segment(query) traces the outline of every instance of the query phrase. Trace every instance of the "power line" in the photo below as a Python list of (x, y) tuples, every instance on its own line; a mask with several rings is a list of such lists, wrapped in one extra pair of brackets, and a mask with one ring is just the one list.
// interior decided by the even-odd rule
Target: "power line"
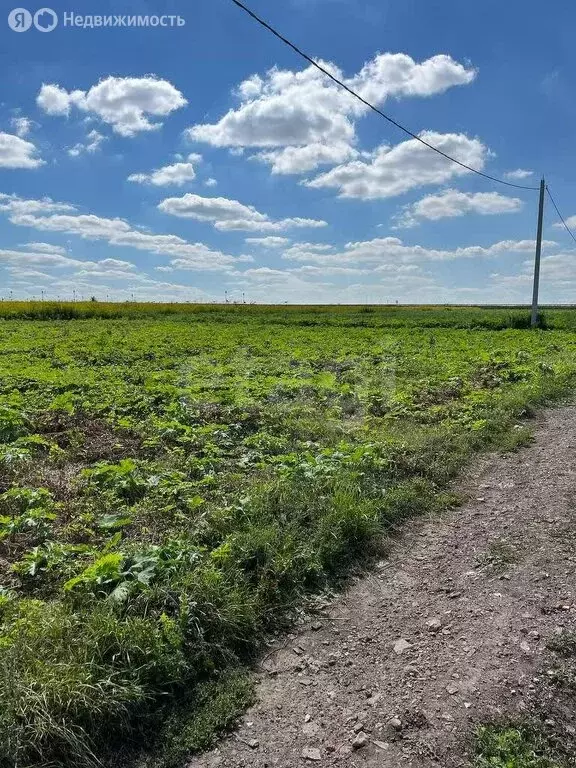
[(571, 237), (576, 244), (576, 237), (567, 224), (559, 210), (549, 189), (548, 185), (546, 185), (546, 190), (555, 209), (560, 219), (566, 230)]
[(319, 64), (312, 58), (256, 14), (239, 0), (232, 0), (232, 2), (299, 55), (338, 85), (365, 105), (393, 125), (414, 139), (445, 158), (469, 171), (494, 182), (519, 189), (538, 191), (538, 187), (520, 185), (497, 178), (471, 167), (449, 155), (420, 137), (373, 105)]

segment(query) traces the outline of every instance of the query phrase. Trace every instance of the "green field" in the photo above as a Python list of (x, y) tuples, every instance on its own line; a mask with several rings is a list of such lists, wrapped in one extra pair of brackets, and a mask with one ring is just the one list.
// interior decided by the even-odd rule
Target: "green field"
[(386, 532), (406, 517), (454, 503), (447, 484), (475, 451), (491, 446), (510, 449), (527, 439), (534, 406), (570, 391), (576, 372), (576, 310), (546, 309), (543, 330), (528, 331), (528, 311), (521, 309), (365, 307), (288, 307), (2, 303), (0, 313), (0, 766), (115, 765), (136, 747), (146, 749), (159, 763), (176, 765), (189, 751), (207, 746), (217, 730), (226, 726), (250, 699), (250, 686), (242, 669), (258, 651), (267, 634), (287, 625), (308, 595), (334, 584), (351, 564), (374, 553)]

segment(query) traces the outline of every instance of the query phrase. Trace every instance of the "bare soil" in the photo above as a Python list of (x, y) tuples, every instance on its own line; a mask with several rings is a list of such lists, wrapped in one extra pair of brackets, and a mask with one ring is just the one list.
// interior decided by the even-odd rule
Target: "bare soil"
[(357, 580), (322, 613), (277, 646), (262, 661), (258, 669), (257, 704), (247, 712), (236, 731), (211, 752), (192, 759), (187, 768), (290, 768), (307, 765), (394, 768), (456, 768), (469, 765), (468, 741), (475, 724), (507, 714), (518, 716), (529, 709), (545, 667), (547, 641), (564, 629), (574, 629), (576, 622), (576, 406), (547, 411), (536, 420), (534, 444), (515, 453), (481, 457), (458, 486), (467, 499), (464, 505), (441, 516), (410, 522), (377, 569)]

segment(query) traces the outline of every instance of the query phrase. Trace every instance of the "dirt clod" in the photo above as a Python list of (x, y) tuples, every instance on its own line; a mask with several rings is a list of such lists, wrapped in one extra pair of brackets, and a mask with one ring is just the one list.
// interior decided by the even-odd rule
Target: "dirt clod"
[(352, 745), (353, 749), (357, 750), (362, 748), (366, 746), (369, 742), (369, 738), (365, 732), (360, 731), (352, 741)]
[(434, 633), (439, 632), (442, 627), (442, 623), (440, 619), (436, 618), (432, 618), (426, 622), (426, 627), (429, 631)]
[(302, 758), (308, 761), (312, 761), (317, 762), (322, 759), (320, 750), (318, 748), (306, 747), (302, 750)]
[(411, 643), (404, 639), (399, 639), (394, 645), (394, 651), (397, 655), (401, 655), (405, 651), (411, 648)]

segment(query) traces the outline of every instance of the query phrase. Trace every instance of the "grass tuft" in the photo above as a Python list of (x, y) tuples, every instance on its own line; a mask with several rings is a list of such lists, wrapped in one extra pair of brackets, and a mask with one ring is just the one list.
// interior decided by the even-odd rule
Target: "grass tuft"
[(473, 763), (474, 768), (565, 768), (565, 764), (550, 754), (550, 747), (545, 738), (535, 729), (528, 726), (517, 727), (483, 726), (477, 730), (475, 749), (476, 752)]

